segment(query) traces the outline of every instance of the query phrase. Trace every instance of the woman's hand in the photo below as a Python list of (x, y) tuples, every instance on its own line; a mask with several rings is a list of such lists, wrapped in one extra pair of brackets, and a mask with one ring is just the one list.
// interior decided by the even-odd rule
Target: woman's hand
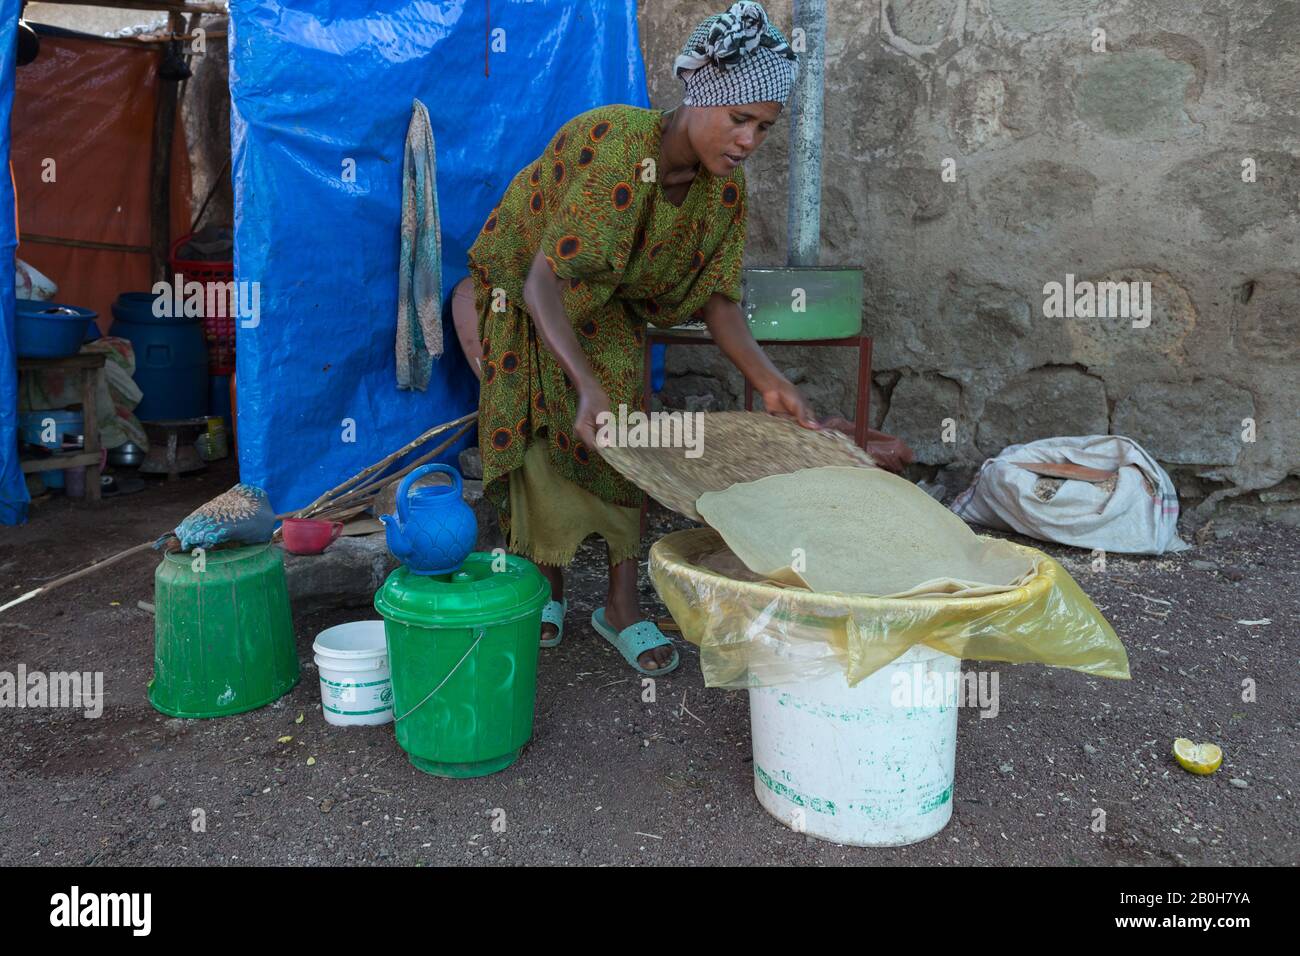
[(745, 378), (762, 397), (766, 410), (774, 415), (791, 417), (805, 427), (817, 430), (821, 427), (813, 414), (810, 406), (799, 390), (779, 372), (757, 344), (737, 303), (718, 293), (714, 293), (704, 308), (705, 320), (711, 336), (721, 350), (733, 363)]
[(804, 427), (820, 431), (822, 426), (816, 419), (809, 404), (796, 386), (782, 376), (768, 387), (761, 391), (765, 410), (771, 414), (791, 417)]
[(587, 448), (598, 450), (597, 435), (602, 423), (599, 416), (612, 414), (608, 395), (599, 384), (591, 384), (584, 387), (579, 386), (574, 427), (574, 434)]

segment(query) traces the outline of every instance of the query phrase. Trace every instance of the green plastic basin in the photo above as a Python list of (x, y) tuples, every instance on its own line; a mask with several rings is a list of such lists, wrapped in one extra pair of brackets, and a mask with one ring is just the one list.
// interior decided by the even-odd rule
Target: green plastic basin
[(858, 269), (835, 267), (788, 267), (744, 270), (742, 307), (755, 340), (806, 340), (854, 337), (861, 333), (863, 305), (862, 271)]

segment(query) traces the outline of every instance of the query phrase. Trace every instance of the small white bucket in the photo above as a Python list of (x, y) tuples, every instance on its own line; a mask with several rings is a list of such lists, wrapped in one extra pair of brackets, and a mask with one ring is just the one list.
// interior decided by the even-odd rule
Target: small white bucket
[[(863, 846), (896, 846), (920, 841), (942, 830), (952, 815), (960, 659), (917, 645), (852, 688), (841, 673), (795, 684), (750, 688), (750, 696), (755, 792), (764, 809), (791, 829), (836, 843)], [(914, 701), (913, 687), (945, 688), (940, 694)]]
[(338, 625), (322, 631), (313, 643), (314, 659), (319, 671), (323, 713), (327, 723), (343, 726), (378, 725), (393, 721), (393, 696), (383, 620), (367, 620)]

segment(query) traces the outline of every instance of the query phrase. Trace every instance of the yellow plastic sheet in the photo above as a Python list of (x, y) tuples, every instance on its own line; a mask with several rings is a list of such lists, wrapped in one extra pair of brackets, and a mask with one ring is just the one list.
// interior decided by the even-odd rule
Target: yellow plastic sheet
[(815, 592), (726, 574), (714, 569), (739, 565), (718, 534), (710, 528), (674, 532), (657, 541), (650, 550), (649, 569), (652, 582), (686, 638), (700, 647), (705, 686), (736, 689), (796, 682), (842, 672), (853, 686), (918, 643), (963, 659), (1048, 664), (1103, 677), (1129, 679), (1126, 651), (1112, 628), (1060, 564), (1039, 550), (1014, 544), (1036, 560), (1036, 572), (1025, 585), (999, 593), (974, 597), (880, 598)]

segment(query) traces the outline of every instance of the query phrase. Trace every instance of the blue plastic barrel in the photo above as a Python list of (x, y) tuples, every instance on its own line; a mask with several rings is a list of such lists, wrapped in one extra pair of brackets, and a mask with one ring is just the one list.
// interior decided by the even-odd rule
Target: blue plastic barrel
[(208, 414), (208, 366), (207, 349), (201, 317), (156, 316), (153, 308), (155, 297), (152, 293), (131, 292), (120, 294), (112, 307), (115, 323), (111, 332), (132, 341), (136, 365), (134, 379), (143, 392), (143, 399), (134, 411), (140, 420), (151, 421), (204, 417)]

